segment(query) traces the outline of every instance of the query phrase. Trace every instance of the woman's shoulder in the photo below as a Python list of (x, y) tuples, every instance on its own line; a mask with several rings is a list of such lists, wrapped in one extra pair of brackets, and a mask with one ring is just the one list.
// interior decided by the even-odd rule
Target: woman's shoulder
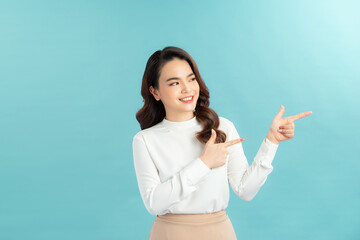
[[(219, 128), (220, 129), (224, 131), (229, 134), (233, 134), (233, 133), (238, 131), (238, 128), (234, 125), (236, 125), (240, 127), (228, 118), (221, 116), (219, 116), (220, 121)], [(236, 123), (236, 119), (235, 122)]]
[(153, 134), (158, 134), (163, 132), (167, 130), (167, 129), (163, 127), (160, 123), (158, 123), (153, 126), (139, 131), (132, 137), (135, 138), (136, 138), (145, 136)]
[(227, 118), (223, 116), (219, 116), (220, 127), (221, 126), (226, 127), (226, 128), (233, 125), (233, 122)]

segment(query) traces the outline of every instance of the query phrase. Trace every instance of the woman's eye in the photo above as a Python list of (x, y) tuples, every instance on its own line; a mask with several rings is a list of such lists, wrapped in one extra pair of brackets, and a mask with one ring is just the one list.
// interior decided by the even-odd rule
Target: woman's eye
[[(169, 84), (169, 86), (174, 86), (175, 83), (179, 83), (178, 82), (174, 82), (174, 83)], [(197, 79), (195, 78), (190, 79), (193, 81), (194, 81)]]

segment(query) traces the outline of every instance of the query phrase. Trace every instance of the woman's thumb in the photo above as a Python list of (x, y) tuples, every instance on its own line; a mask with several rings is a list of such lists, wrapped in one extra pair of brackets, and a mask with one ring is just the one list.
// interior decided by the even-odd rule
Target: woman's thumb
[(211, 135), (207, 143), (209, 143), (213, 144), (215, 142), (216, 138), (216, 131), (213, 129), (211, 129), (212, 134)]

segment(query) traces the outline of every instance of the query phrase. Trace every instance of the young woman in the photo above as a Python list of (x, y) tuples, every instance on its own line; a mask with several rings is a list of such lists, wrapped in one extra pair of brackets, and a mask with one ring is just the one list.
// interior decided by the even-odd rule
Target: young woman
[(244, 138), (240, 138), (234, 125), (229, 119), (217, 115), (215, 111), (209, 107), (209, 92), (192, 57), (182, 49), (175, 47), (167, 47), (162, 50), (156, 51), (148, 60), (142, 82), (141, 94), (145, 105), (137, 112), (136, 117), (142, 130), (133, 137), (133, 153), (135, 170), (141, 197), (147, 210), (156, 217), (153, 223), (149, 238), (153, 240), (202, 239), (210, 240), (214, 239), (229, 240), (237, 239), (233, 226), (226, 212), (229, 199), (229, 182), (233, 191), (242, 199), (246, 201), (253, 199), (273, 169), (272, 162), (278, 147), (279, 142), (293, 138), (295, 125), (293, 121), (311, 114), (307, 112), (290, 117), (281, 118), (284, 112), (283, 105), (273, 120), (269, 130), (258, 151), (250, 167), (241, 144)]

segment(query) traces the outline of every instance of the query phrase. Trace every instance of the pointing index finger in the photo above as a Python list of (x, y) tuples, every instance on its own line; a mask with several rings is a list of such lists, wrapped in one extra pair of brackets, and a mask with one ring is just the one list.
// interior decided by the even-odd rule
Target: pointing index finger
[(300, 113), (296, 115), (290, 117), (290, 120), (294, 121), (310, 115), (312, 114), (312, 111), (310, 111), (306, 112)]
[(241, 142), (245, 140), (244, 138), (239, 138), (237, 139), (236, 139), (223, 143), (225, 146), (226, 147), (228, 147)]

